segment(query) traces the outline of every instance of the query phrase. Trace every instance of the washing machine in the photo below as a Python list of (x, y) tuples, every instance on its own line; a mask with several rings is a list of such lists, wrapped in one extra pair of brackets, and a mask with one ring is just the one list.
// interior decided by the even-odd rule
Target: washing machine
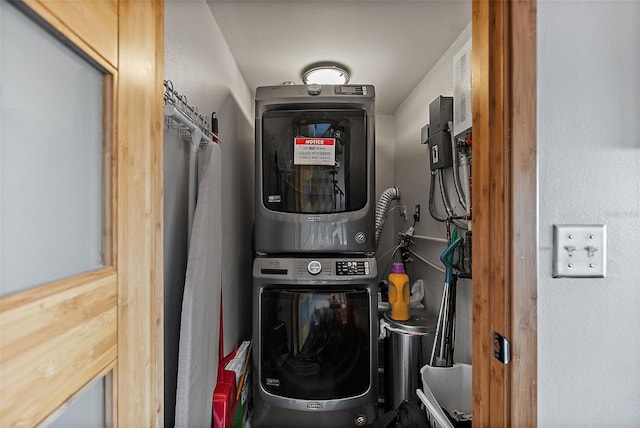
[(254, 401), (253, 422), (254, 427), (359, 427), (372, 425), (377, 417), (377, 343), (378, 329), (377, 306), (377, 271), (375, 258), (366, 257), (316, 257), (282, 258), (266, 256), (255, 258), (253, 269), (253, 374)]

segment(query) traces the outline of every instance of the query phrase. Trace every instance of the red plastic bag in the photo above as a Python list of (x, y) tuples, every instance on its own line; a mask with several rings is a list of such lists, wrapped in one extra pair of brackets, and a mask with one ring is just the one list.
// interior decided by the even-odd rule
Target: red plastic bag
[(234, 418), (237, 404), (236, 391), (236, 376), (234, 372), (229, 370), (225, 370), (226, 363), (236, 356), (237, 347), (228, 355), (224, 357), (223, 324), (222, 297), (222, 292), (221, 290), (220, 307), (220, 321), (219, 344), (219, 361), (217, 379), (217, 383), (214, 390), (212, 399), (213, 417), (213, 428), (231, 428)]

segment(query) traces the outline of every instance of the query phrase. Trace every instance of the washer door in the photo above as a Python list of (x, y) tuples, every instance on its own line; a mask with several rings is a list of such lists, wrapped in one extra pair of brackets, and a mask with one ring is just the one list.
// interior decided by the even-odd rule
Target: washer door
[(304, 289), (271, 289), (263, 291), (261, 298), (261, 345), (260, 378), (263, 388), (274, 395), (291, 398), (314, 400), (325, 400), (358, 396), (368, 391), (371, 381), (370, 314), (368, 290), (327, 290), (324, 286), (322, 290)]

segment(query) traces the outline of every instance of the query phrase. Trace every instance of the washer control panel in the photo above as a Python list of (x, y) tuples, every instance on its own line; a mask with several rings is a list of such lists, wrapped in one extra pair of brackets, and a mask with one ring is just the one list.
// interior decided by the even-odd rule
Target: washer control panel
[(369, 261), (357, 261), (354, 260), (350, 261), (336, 261), (336, 275), (366, 275), (370, 274), (370, 266)]
[(305, 257), (296, 258), (290, 257), (286, 258), (272, 257), (258, 257), (254, 260), (253, 277), (256, 278), (276, 280), (280, 283), (288, 281), (333, 281), (338, 280), (348, 282), (367, 280), (377, 278), (377, 267), (375, 258), (355, 258)]

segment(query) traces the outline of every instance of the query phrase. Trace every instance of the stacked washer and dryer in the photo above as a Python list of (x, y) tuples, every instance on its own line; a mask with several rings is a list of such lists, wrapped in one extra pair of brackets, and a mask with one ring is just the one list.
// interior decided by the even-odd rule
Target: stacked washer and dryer
[(253, 424), (257, 427), (356, 427), (373, 425), (377, 415), (377, 270), (375, 258), (374, 117), (374, 87), (367, 85), (284, 85), (258, 88), (256, 92), (256, 162), (255, 259), (253, 269), (253, 353), (254, 399)]

